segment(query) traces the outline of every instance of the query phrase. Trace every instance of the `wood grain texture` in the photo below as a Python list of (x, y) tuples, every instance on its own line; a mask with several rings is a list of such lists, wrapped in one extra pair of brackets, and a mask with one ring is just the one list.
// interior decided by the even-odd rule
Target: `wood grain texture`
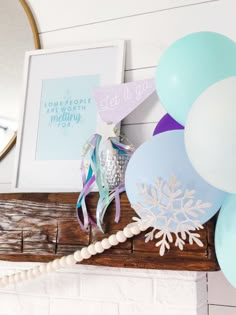
[[(122, 213), (120, 222), (118, 224), (114, 223), (115, 210), (113, 203), (109, 208), (104, 221), (104, 234), (99, 231), (96, 227), (91, 227), (89, 233), (81, 231), (77, 222), (75, 211), (75, 205), (78, 197), (77, 193), (22, 193), (18, 194), (0, 194), (0, 209), (1, 213), (0, 226), (0, 260), (21, 261), (31, 261), (46, 262), (79, 249), (105, 237), (123, 228), (132, 221), (132, 218), (135, 214), (131, 208), (125, 192), (121, 196), (121, 203)], [(166, 253), (164, 257), (160, 257), (154, 241), (145, 245), (144, 238), (145, 232), (124, 243), (117, 246), (84, 262), (86, 264), (120, 267), (156, 269), (211, 271), (219, 269), (215, 255), (213, 239), (215, 224), (215, 218), (205, 224), (205, 229), (200, 232), (204, 246), (201, 248), (195, 245), (186, 244), (185, 249), (181, 251), (177, 249), (172, 245), (170, 250)], [(92, 193), (87, 200), (89, 211), (95, 216), (96, 205), (98, 197), (97, 193)]]

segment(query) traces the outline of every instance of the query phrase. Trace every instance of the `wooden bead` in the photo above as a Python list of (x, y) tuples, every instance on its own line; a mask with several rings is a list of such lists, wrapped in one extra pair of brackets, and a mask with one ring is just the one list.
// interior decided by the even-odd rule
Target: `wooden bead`
[(131, 226), (131, 231), (134, 235), (138, 235), (140, 232), (140, 228), (136, 225), (132, 227)]
[(132, 236), (134, 235), (129, 227), (125, 227), (123, 231), (125, 236), (128, 238), (134, 237)]
[(123, 232), (124, 231), (119, 231), (116, 233), (116, 237), (118, 241), (118, 242), (122, 243), (126, 241), (127, 239)]
[(115, 235), (114, 234), (112, 235), (108, 238), (109, 243), (113, 246), (117, 245), (119, 243)]
[(148, 227), (147, 224), (140, 224), (139, 227), (140, 231), (146, 231)]
[(14, 282), (16, 283), (21, 282), (21, 280), (20, 273), (16, 273), (14, 276)]
[(89, 259), (91, 257), (91, 253), (87, 250), (89, 249), (85, 247), (81, 249), (81, 255), (83, 259)]
[(60, 264), (60, 260), (58, 259), (56, 259), (52, 261), (52, 266), (54, 270), (60, 269), (61, 265)]
[(88, 252), (92, 255), (96, 255), (97, 252), (96, 251), (94, 244), (90, 244), (88, 247)]
[(26, 271), (22, 271), (21, 273), (20, 271), (20, 276), (22, 281), (26, 280), (27, 278), (27, 272)]
[(7, 276), (3, 276), (2, 278), (2, 282), (4, 285), (8, 285), (9, 283), (9, 277)]
[(75, 252), (74, 253), (74, 257), (77, 262), (81, 262), (83, 259), (81, 255), (81, 251), (79, 250)]
[(36, 277), (40, 276), (41, 273), (38, 265), (37, 267), (33, 268), (32, 272), (35, 278)]
[(101, 242), (102, 246), (104, 249), (108, 249), (111, 248), (112, 245), (110, 244), (107, 238), (104, 238)]
[(94, 244), (96, 252), (98, 253), (102, 253), (104, 250), (104, 249), (100, 241), (99, 241)]
[[(40, 272), (41, 274), (45, 274), (46, 272), (46, 264), (41, 264), (39, 267)], [(25, 270), (25, 274), (27, 278), (28, 274)]]
[(31, 278), (33, 279), (37, 277), (34, 272), (34, 268), (33, 268), (31, 269), (30, 270)]
[(33, 279), (33, 275), (32, 274), (31, 269), (27, 271), (27, 278), (28, 280), (32, 280)]
[(11, 284), (15, 283), (14, 274), (13, 275), (9, 275), (8, 278), (8, 283)]
[(73, 254), (66, 256), (66, 262), (68, 266), (72, 266), (76, 264), (76, 261)]
[(46, 271), (47, 273), (51, 273), (53, 270), (52, 263), (50, 262), (46, 264)]
[(64, 256), (60, 258), (59, 261), (61, 267), (66, 267), (67, 263), (66, 260), (66, 256)]

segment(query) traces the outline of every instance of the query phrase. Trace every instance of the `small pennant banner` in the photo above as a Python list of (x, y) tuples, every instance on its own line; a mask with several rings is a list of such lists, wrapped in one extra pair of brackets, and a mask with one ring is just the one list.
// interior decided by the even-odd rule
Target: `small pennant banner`
[(145, 80), (136, 81), (108, 87), (98, 88), (94, 90), (94, 98), (96, 102), (98, 109), (100, 115), (102, 120), (108, 123), (112, 123), (116, 124), (120, 122), (124, 118), (135, 109), (146, 99), (155, 91), (155, 79), (149, 79)]

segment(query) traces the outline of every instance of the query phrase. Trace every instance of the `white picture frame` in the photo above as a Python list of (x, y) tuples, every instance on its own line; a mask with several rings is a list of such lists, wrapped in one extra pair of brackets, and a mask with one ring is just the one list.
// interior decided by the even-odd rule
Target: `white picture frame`
[(16, 162), (13, 183), (13, 190), (19, 192), (79, 192), (82, 188), (82, 183), (80, 167), (81, 163), (81, 144), (88, 140), (88, 134), (92, 136), (95, 132), (102, 131), (107, 137), (112, 130), (110, 126), (101, 121), (97, 111), (95, 102), (91, 94), (94, 87), (113, 85), (122, 83), (124, 76), (125, 40), (116, 40), (107, 42), (76, 46), (60, 49), (37, 50), (26, 53), (23, 86), (23, 96), (19, 130), (17, 135), (16, 154)]

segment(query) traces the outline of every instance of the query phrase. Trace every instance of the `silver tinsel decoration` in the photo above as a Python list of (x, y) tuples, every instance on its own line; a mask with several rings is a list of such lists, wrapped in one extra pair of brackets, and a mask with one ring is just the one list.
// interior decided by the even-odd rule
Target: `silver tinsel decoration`
[(117, 150), (112, 147), (111, 141), (107, 140), (103, 145), (103, 148), (100, 153), (100, 162), (103, 179), (103, 183), (106, 183), (108, 186), (108, 190), (112, 190), (116, 188), (121, 184), (124, 183), (125, 174), (126, 168), (130, 158), (133, 151), (133, 147), (129, 145), (129, 150), (127, 150), (127, 153), (121, 153)]

